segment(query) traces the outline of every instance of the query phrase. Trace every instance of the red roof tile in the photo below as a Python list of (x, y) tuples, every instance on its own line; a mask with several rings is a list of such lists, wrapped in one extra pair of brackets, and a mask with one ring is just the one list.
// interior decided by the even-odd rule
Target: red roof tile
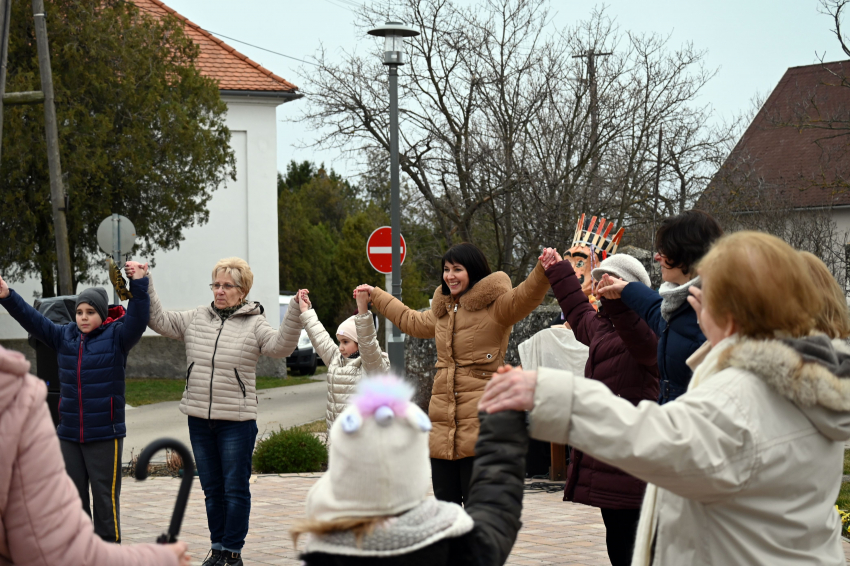
[[(839, 132), (816, 128), (802, 128), (780, 124), (799, 123), (799, 116), (808, 116), (810, 120), (839, 119), (846, 124), (847, 112), (850, 107), (850, 88), (839, 86), (840, 80), (836, 75), (850, 74), (850, 61), (829, 63), (789, 68), (743, 135), (708, 187), (706, 198), (715, 190), (732, 189), (744, 176), (749, 176), (751, 185), (775, 190), (781, 198), (796, 208), (823, 207), (850, 204), (850, 193), (845, 182), (850, 178), (850, 148), (845, 137), (834, 138)], [(758, 197), (751, 201), (757, 207)]]
[(185, 23), (185, 32), (201, 49), (196, 65), (202, 74), (218, 81), (220, 90), (283, 92), (296, 92), (298, 87), (253, 61), (158, 0), (132, 0), (137, 7), (144, 12), (156, 16), (172, 15)]

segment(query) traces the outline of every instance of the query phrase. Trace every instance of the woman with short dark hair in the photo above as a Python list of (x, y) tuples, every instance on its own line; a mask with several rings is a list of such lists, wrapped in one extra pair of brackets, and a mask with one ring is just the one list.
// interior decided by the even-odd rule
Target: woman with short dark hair
[(658, 292), (644, 285), (604, 277), (597, 291), (598, 295), (610, 299), (621, 298), (623, 303), (638, 314), (659, 337), (657, 358), (660, 375), (659, 403), (663, 404), (677, 398), (687, 390), (693, 371), (684, 363), (707, 339), (700, 329), (695, 312), (688, 303), (689, 289), (693, 286), (700, 287), (700, 280), (695, 271), (696, 263), (707, 253), (714, 241), (723, 235), (722, 229), (712, 216), (699, 210), (691, 210), (664, 220), (656, 233), (654, 260), (660, 263), (663, 282)]
[(441, 284), (434, 293), (431, 309), (421, 312), (408, 308), (386, 291), (366, 285), (360, 286), (354, 291), (365, 290), (370, 293), (373, 306), (406, 334), (422, 339), (435, 338), (438, 361), (429, 408), (429, 416), (434, 425), (430, 435), (430, 449), (434, 494), (439, 499), (463, 504), (467, 499), (479, 427), (477, 404), (492, 373), (503, 363), (512, 326), (530, 314), (542, 301), (549, 288), (549, 282), (539, 261), (525, 281), (513, 289), (509, 275), (503, 272), (492, 272), (486, 257), (480, 249), (468, 242), (450, 248), (442, 258), (443, 274)]

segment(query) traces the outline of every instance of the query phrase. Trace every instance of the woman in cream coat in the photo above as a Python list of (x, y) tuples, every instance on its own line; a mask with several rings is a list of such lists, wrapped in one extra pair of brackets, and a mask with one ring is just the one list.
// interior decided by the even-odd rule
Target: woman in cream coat
[(661, 406), (644, 400), (636, 408), (598, 383), (554, 368), (531, 373), (504, 367), (483, 395), (480, 408), (488, 412), (520, 408), (530, 410), (532, 437), (572, 445), (651, 484), (646, 490), (632, 566), (769, 564), (773, 566), (844, 564), (840, 519), (834, 507), (841, 481), (844, 443), (850, 436), (850, 355), (837, 350), (826, 335), (811, 333), (824, 299), (798, 253), (776, 237), (754, 232), (738, 232), (720, 239), (699, 265), (704, 292), (693, 292), (693, 304), (708, 342), (689, 362), (696, 369), (688, 391), (674, 402)]
[[(253, 275), (247, 263), (238, 257), (219, 260), (212, 272), (213, 302), (184, 312), (163, 310), (149, 273), (150, 316), (149, 327), (160, 335), (186, 342), (186, 386), (179, 408), (187, 416), (192, 447), (205, 497), (212, 548), (202, 566), (242, 566), (241, 552), (248, 529), (250, 509), (249, 482), (257, 430), (256, 366), (260, 355), (284, 359), (295, 350), (300, 333), (299, 311), (295, 297), (278, 331), (271, 327), (259, 302), (245, 300), (253, 285)], [(129, 276), (138, 268), (147, 271), (147, 265), (129, 261), (125, 267)]]

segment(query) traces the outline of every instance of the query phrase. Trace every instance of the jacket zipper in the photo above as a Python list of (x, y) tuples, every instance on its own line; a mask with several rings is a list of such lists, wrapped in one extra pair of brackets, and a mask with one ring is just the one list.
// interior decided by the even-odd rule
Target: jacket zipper
[(208, 420), (211, 420), (211, 409), (213, 397), (213, 389), (214, 369), (215, 367), (214, 362), (214, 358), (217, 350), (217, 346), (223, 326), (226, 321), (223, 320), (219, 329), (218, 330), (218, 334), (214, 346), (214, 350), (211, 361), (211, 374), (209, 390), (209, 401), (208, 416)]
[(185, 389), (188, 390), (188, 382), (191, 372), (192, 369), (195, 363), (196, 362), (192, 362), (189, 367), (187, 371), (186, 381), (186, 385)]
[(236, 378), (241, 389), (243, 394), (243, 398), (247, 397), (246, 396), (246, 389), (240, 377), (239, 376), (238, 371), (235, 367), (234, 369), (234, 373), (235, 371)]
[(81, 365), (83, 350), (84, 339), (85, 335), (81, 334), (78, 356), (77, 372), (78, 386), (79, 416), (80, 442), (84, 443), (83, 413), (82, 388), (81, 377)]

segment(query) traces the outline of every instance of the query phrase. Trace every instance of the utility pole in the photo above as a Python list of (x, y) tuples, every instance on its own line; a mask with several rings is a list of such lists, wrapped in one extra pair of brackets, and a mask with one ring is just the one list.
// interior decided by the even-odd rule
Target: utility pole
[(592, 169), (594, 174), (598, 166), (598, 153), (597, 149), (598, 141), (599, 117), (598, 98), (596, 71), (596, 58), (606, 56), (612, 55), (612, 52), (597, 53), (592, 48), (584, 53), (572, 56), (575, 58), (587, 58), (587, 65), (590, 101), (590, 115), (591, 121), (590, 144), (590, 149), (592, 153)]
[(652, 218), (652, 238), (656, 237), (655, 236), (657, 221), (657, 214), (658, 208), (661, 165), (662, 140), (663, 130), (663, 126), (659, 127), (657, 154), (657, 162), (655, 179), (653, 196), (654, 200)]
[(73, 288), (66, 214), (66, 194), (62, 176), (59, 148), (58, 130), (54, 99), (52, 73), (44, 9), (44, 0), (32, 0), (32, 6), (41, 84), (41, 91), (13, 93), (7, 94), (5, 89), (11, 14), (11, 0), (0, 0), (0, 151), (2, 151), (3, 111), (4, 105), (44, 103), (45, 127), (55, 242), (56, 246), (58, 271), (58, 295), (73, 295)]

